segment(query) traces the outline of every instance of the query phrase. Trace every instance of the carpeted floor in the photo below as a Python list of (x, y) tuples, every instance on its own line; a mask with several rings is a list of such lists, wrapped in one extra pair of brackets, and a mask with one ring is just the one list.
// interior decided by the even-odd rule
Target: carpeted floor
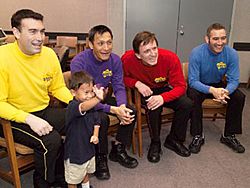
[[(250, 120), (250, 90), (242, 88), (241, 90), (247, 95), (244, 111), (243, 120), (243, 134), (238, 136), (237, 137), (246, 148), (246, 152), (243, 154), (239, 154), (235, 153), (230, 149), (219, 142), (220, 136), (223, 131), (224, 125), (224, 120), (217, 120), (214, 122), (210, 120), (204, 120), (205, 144), (199, 154), (193, 154), (187, 158), (180, 157), (173, 152), (163, 147), (163, 154), (159, 163), (155, 164), (148, 162), (146, 157), (147, 153), (147, 149), (150, 141), (148, 132), (146, 129), (143, 133), (143, 147), (144, 155), (141, 159), (136, 156), (139, 162), (139, 166), (135, 169), (127, 169), (114, 162), (109, 161), (109, 165), (111, 174), (111, 179), (107, 181), (102, 181), (98, 180), (93, 176), (90, 181), (94, 188), (178, 188), (198, 188), (202, 187), (209, 188), (247, 188), (250, 184), (250, 130), (249, 124)], [(21, 176), (22, 186), (25, 188), (32, 188), (32, 172), (30, 172)], [(169, 131), (169, 126), (164, 126), (161, 133), (163, 143)], [(0, 188), (11, 188), (12, 186), (0, 179)], [(187, 145), (192, 141), (188, 130), (187, 134), (186, 145)]]

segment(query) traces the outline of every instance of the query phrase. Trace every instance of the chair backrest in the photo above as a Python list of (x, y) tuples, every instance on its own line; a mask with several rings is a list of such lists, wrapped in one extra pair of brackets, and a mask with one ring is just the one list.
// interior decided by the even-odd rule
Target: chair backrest
[(190, 63), (186, 62), (183, 62), (182, 65), (182, 69), (185, 81), (187, 82), (188, 80), (188, 64)]
[(49, 44), (49, 36), (45, 36), (43, 43), (45, 46)]
[(70, 48), (75, 48), (77, 47), (77, 43), (78, 41), (77, 37), (71, 36), (57, 36), (56, 40), (57, 46), (66, 46)]
[(65, 46), (60, 46), (62, 47), (57, 47), (53, 48), (57, 55), (59, 59), (62, 71), (63, 72), (67, 71), (69, 68), (68, 69), (69, 64), (68, 66), (69, 52), (69, 48)]
[(14, 35), (7, 35), (7, 40), (6, 38), (5, 42), (10, 43), (16, 42), (14, 41), (16, 40)]

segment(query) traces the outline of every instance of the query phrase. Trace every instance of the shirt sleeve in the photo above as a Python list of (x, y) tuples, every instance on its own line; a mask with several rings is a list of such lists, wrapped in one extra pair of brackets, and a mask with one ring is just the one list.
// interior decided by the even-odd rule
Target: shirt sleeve
[(172, 88), (170, 91), (162, 93), (161, 95), (163, 98), (165, 103), (166, 102), (172, 101), (174, 100), (185, 94), (186, 88), (186, 83), (183, 74), (180, 61), (178, 57), (175, 55), (173, 55), (171, 61), (170, 59), (171, 64), (169, 67), (169, 84)]
[(8, 102), (7, 100), (8, 96), (8, 74), (4, 67), (0, 64), (0, 103), (0, 117), (1, 117), (8, 120), (13, 121), (20, 123), (25, 123), (25, 120), (29, 113), (25, 112), (22, 110), (18, 109), (9, 103)]
[(196, 53), (198, 53), (197, 52), (193, 50), (190, 55), (189, 59), (188, 72), (188, 82), (190, 87), (195, 89), (203, 93), (208, 94), (210, 86), (203, 84), (200, 80), (200, 65), (201, 61)]
[(229, 63), (227, 69), (226, 75), (227, 81), (227, 85), (225, 89), (226, 89), (229, 91), (229, 95), (230, 94), (235, 91), (238, 86), (239, 82), (239, 77), (240, 73), (239, 68), (239, 58), (237, 53), (234, 49), (230, 54)]
[(122, 57), (122, 59), (121, 57), (123, 67), (124, 75), (124, 82), (125, 86), (129, 87), (130, 88), (134, 88), (136, 83), (139, 80), (132, 78), (129, 74), (130, 63), (129, 56), (128, 58), (126, 52)]
[(119, 57), (114, 63), (113, 75), (112, 76), (111, 82), (114, 94), (116, 98), (117, 106), (119, 106), (123, 104), (127, 105), (127, 100), (125, 86), (123, 80), (123, 74), (122, 63)]
[(54, 73), (52, 82), (49, 88), (49, 93), (50, 91), (51, 95), (55, 97), (61, 101), (67, 104), (69, 103), (69, 101), (73, 99), (73, 97), (68, 88), (66, 87), (63, 76), (60, 66), (60, 64), (57, 58), (56, 57), (55, 61), (53, 69), (54, 69)]

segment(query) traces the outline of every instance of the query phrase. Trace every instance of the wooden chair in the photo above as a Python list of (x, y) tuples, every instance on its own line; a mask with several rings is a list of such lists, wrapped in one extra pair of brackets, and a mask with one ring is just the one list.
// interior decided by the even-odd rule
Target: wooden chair
[(10, 166), (10, 170), (7, 169), (0, 166), (0, 178), (14, 185), (15, 188), (21, 188), (20, 175), (20, 174), (28, 171), (32, 169), (33, 169), (34, 165), (33, 153), (33, 149), (32, 149), (21, 144), (15, 143), (13, 139), (12, 129), (11, 126), (10, 121), (8, 121), (4, 119), (0, 119), (0, 123), (2, 126), (3, 130), (4, 138), (0, 137), (0, 146), (6, 149), (7, 150), (0, 150), (0, 157), (1, 161), (4, 158), (8, 157), (9, 162)]
[(71, 59), (77, 54), (79, 50), (78, 49), (78, 41), (77, 37), (73, 36), (57, 36), (56, 41), (56, 46), (58, 47), (65, 46), (69, 48), (70, 50), (69, 54), (69, 58)]
[(16, 38), (15, 40), (15, 36), (10, 34), (11, 35), (7, 35), (7, 39), (4, 41), (7, 43), (11, 43), (15, 42)]
[[(135, 131), (134, 131), (132, 143), (133, 143), (133, 152), (135, 153), (136, 149), (135, 138), (137, 138), (138, 148), (138, 153), (139, 157), (142, 157), (143, 155), (143, 146), (142, 133), (142, 129), (147, 127), (147, 122), (145, 114), (145, 109), (142, 107), (141, 102), (141, 95), (137, 89), (135, 88), (127, 88), (127, 92), (128, 98), (129, 99), (133, 101), (128, 101), (129, 103), (133, 103), (135, 106), (137, 113), (137, 122)], [(162, 117), (162, 124), (166, 123), (171, 122), (173, 118), (174, 112), (173, 110), (169, 108), (163, 107), (163, 110), (161, 115)]]
[[(217, 119), (225, 119), (226, 109), (226, 105), (215, 101), (212, 99), (205, 99), (203, 103), (202, 102), (203, 114), (203, 118), (208, 118), (213, 120), (214, 122)], [(182, 62), (182, 66), (184, 77), (187, 83), (188, 77), (188, 62), (184, 62), (183, 64)]]
[(69, 59), (69, 53), (70, 51), (68, 47), (64, 46), (59, 46), (61, 47), (54, 47), (53, 49), (57, 55), (60, 62), (61, 67), (62, 71), (62, 72), (66, 72), (66, 71), (70, 70), (70, 65), (68, 61)]

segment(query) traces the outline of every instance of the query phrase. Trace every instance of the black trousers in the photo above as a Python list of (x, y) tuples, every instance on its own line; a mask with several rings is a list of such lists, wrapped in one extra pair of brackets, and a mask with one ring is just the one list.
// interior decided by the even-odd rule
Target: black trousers
[[(64, 177), (63, 151), (63, 146), (62, 141), (60, 136), (64, 134), (65, 116), (65, 109), (61, 108), (52, 108), (48, 107), (41, 111), (31, 113), (49, 122), (53, 129), (48, 135), (40, 136), (31, 129), (29, 125), (21, 123), (11, 122), (14, 140), (15, 142), (20, 143), (34, 149), (34, 162), (35, 170), (34, 174), (37, 179), (41, 179), (45, 180), (49, 183), (54, 182), (57, 177), (60, 178)], [(1, 129), (0, 134), (3, 135), (2, 127)]]
[[(229, 95), (230, 99), (229, 100), (227, 99), (226, 119), (225, 122), (224, 135), (239, 134), (243, 133), (242, 132), (242, 113), (245, 101), (245, 96), (240, 90), (236, 89), (233, 93)], [(202, 135), (203, 131), (203, 127), (202, 118), (203, 117), (202, 102), (207, 98), (214, 98), (212, 94), (205, 94), (198, 91), (192, 88), (188, 88), (187, 92), (188, 96), (194, 103), (194, 107), (191, 114), (191, 121), (190, 132), (192, 136), (198, 135)], [(224, 87), (226, 86), (222, 83), (217, 83), (219, 84), (212, 84), (212, 86), (219, 87)]]
[[(99, 132), (99, 142), (97, 146), (96, 144), (96, 154), (98, 155), (99, 153), (103, 154), (107, 154), (108, 152), (108, 131), (109, 123), (110, 123), (108, 115), (115, 115), (113, 114), (103, 112), (99, 112), (99, 116), (101, 117), (101, 124)], [(128, 146), (131, 144), (133, 131), (135, 124), (136, 120), (136, 116), (135, 119), (131, 124), (125, 125), (119, 125), (118, 128), (116, 136), (116, 140), (120, 142), (126, 146)], [(111, 105), (116, 106), (116, 101), (114, 97), (108, 97), (105, 99), (105, 103)], [(133, 110), (133, 114), (137, 115), (136, 114), (135, 109), (132, 107), (128, 105), (127, 104), (127, 108)]]
[[(190, 113), (192, 108), (192, 104), (191, 100), (187, 97), (186, 96), (182, 96), (178, 98), (175, 100), (168, 102), (166, 102), (161, 106), (154, 110), (149, 110), (146, 105), (146, 101), (145, 100), (149, 97), (143, 97), (142, 95), (142, 104), (146, 111), (147, 122), (149, 127), (150, 135), (152, 141), (160, 141), (161, 121), (161, 113), (163, 109), (163, 107), (167, 107), (173, 109), (174, 111), (174, 117), (172, 122), (171, 129), (169, 135), (170, 138), (175, 140), (177, 141), (184, 142), (186, 137), (187, 125), (188, 119), (189, 121)], [(153, 93), (153, 95), (158, 95), (164, 92), (172, 90), (170, 89), (172, 88), (165, 87), (163, 88), (152, 89)]]

